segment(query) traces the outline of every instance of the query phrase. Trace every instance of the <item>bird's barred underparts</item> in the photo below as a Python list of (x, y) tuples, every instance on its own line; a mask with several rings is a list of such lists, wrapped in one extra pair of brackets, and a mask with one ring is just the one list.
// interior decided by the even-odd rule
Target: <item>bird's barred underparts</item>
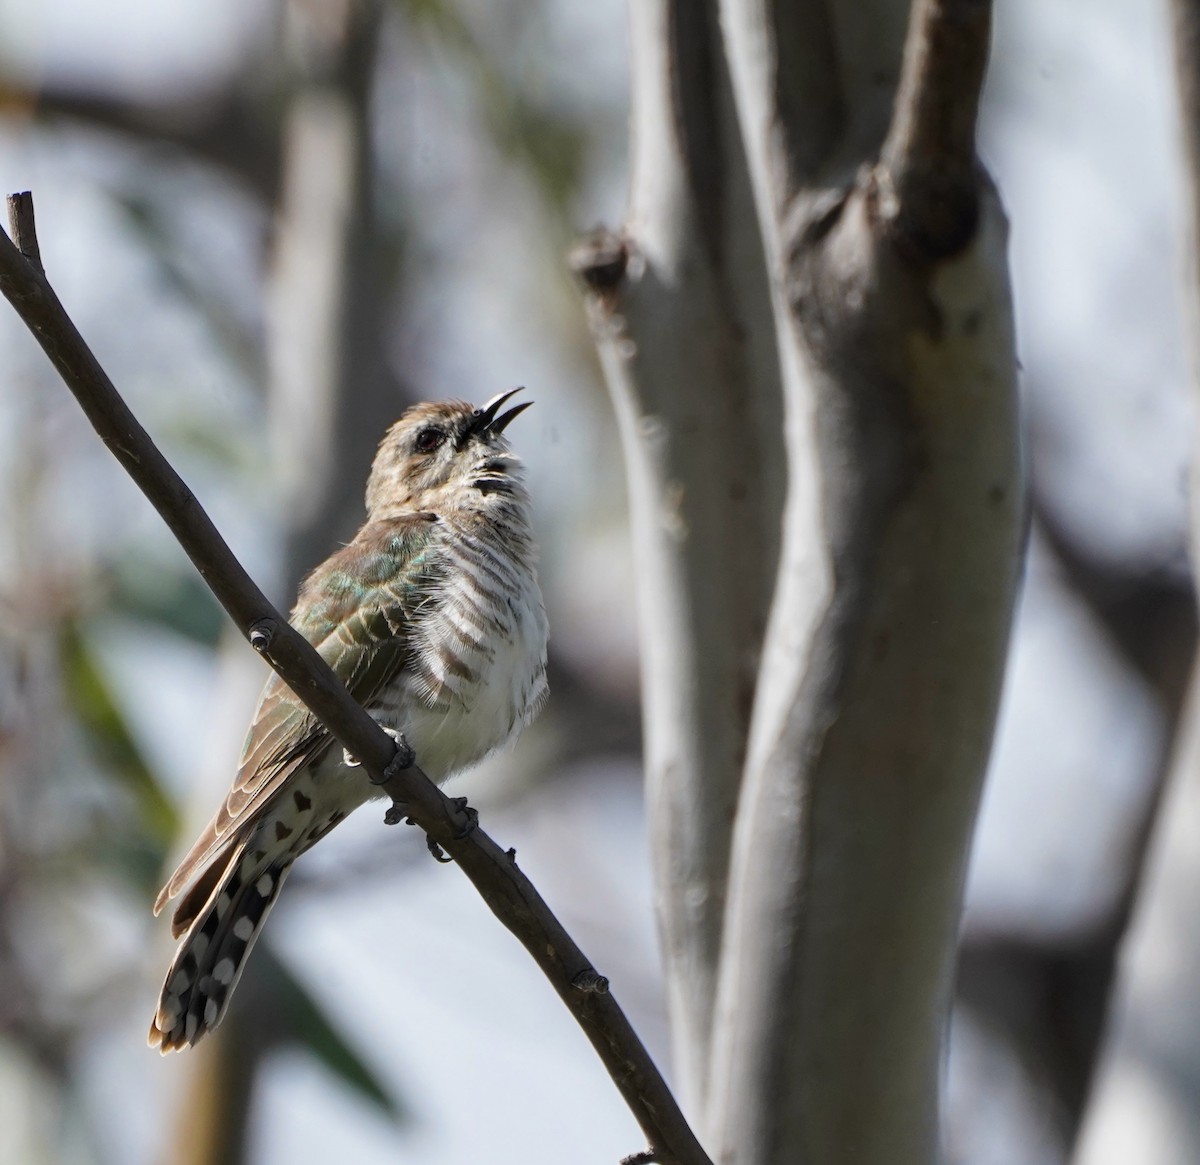
[[(456, 401), (412, 407), (384, 436), (367, 482), (367, 520), (354, 539), (314, 571), (304, 583), (291, 619), (381, 725), (407, 738), (423, 770), (439, 783), (507, 743), (535, 716), (545, 697), (546, 621), (536, 574), (528, 497), (518, 459), (511, 453), (503, 430), (526, 405), (499, 411), (512, 393), (502, 393), (481, 409)], [(171, 927), (181, 942), (167, 975), (148, 1040), (164, 1052), (192, 1045), (221, 1021), (249, 954), (295, 860), (362, 803), (382, 795), (279, 679), (272, 675), (260, 698), (235, 781), (226, 800), (160, 894), (154, 912), (182, 893)]]

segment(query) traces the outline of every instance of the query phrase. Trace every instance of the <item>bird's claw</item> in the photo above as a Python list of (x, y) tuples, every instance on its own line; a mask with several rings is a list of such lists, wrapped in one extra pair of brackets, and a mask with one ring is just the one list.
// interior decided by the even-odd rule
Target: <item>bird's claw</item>
[[(456, 797), (450, 799), (455, 811), (463, 814), (466, 818), (466, 824), (460, 827), (454, 835), (456, 840), (460, 840), (468, 836), (478, 826), (478, 812), (469, 805), (466, 797)], [(436, 861), (445, 864), (452, 862), (452, 858), (448, 856), (436, 840), (428, 834), (426, 840), (427, 848)]]
[(384, 770), (380, 779), (370, 778), (372, 784), (383, 785), (403, 771), (411, 767), (415, 760), (415, 753), (412, 747), (402, 732), (385, 727), (382, 729), (395, 741), (396, 751)]
[(466, 797), (450, 798), (456, 811), (463, 814), (467, 820), (466, 824), (458, 829), (455, 835), (456, 840), (460, 840), (466, 837), (475, 830), (478, 824), (478, 812), (469, 805)]
[[(368, 777), (372, 784), (379, 785), (386, 784), (390, 779), (412, 766), (415, 761), (415, 752), (403, 733), (383, 725), (379, 726), (395, 742), (396, 750), (380, 778)], [(343, 765), (348, 768), (356, 768), (361, 766), (361, 761), (343, 746)]]

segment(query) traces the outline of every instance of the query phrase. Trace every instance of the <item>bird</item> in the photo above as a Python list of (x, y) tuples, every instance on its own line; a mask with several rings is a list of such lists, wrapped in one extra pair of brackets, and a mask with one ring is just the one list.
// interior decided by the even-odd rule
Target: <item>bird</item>
[[(384, 729), (410, 746), (421, 769), (439, 784), (513, 740), (538, 713), (546, 697), (547, 620), (536, 571), (537, 552), (522, 464), (509, 445), (505, 429), (532, 401), (500, 410), (519, 389), (511, 389), (478, 408), (458, 400), (413, 405), (387, 430), (374, 459), (365, 489), (366, 519), (354, 538), (318, 566), (302, 583), (290, 620)], [(172, 919), (172, 936), (181, 940), (166, 974), (148, 1041), (164, 1053), (192, 1046), (221, 1022), (250, 952), (295, 860), (360, 805), (385, 795), (277, 675), (272, 674), (258, 700), (232, 789), (157, 897), (154, 914), (182, 893)]]

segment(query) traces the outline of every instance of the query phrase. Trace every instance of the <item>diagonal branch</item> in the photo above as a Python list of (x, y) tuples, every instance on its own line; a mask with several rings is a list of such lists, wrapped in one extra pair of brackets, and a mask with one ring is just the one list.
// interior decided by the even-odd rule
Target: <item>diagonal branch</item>
[[(83, 340), (43, 274), (0, 231), (0, 289), (35, 336), (107, 446), (152, 503), (243, 634), (343, 746), (360, 759), (371, 779), (381, 784), (395, 802), (388, 820), (398, 820), (397, 807), (455, 859), (499, 919), (527, 948), (592, 1043), (649, 1141), (656, 1160), (667, 1165), (710, 1165), (649, 1056), (608, 989), (515, 862), (515, 851), (504, 851), (414, 766), (398, 770), (396, 745), (352, 697), (311, 645), (284, 620), (246, 573), (195, 498), (134, 417)], [(27, 194), (9, 202), (14, 220), (20, 212), (22, 245), (28, 252), (33, 244), (32, 207)]]

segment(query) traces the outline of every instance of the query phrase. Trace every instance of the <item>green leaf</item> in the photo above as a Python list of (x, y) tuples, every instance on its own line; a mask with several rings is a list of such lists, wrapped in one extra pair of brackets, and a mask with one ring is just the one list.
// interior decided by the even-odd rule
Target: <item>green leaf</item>
[(268, 965), (260, 967), (260, 972), (270, 977), (272, 1001), (285, 1021), (278, 1036), (281, 1043), (294, 1043), (308, 1050), (333, 1073), (399, 1125), (411, 1120), (410, 1114), (393, 1089), (385, 1088), (373, 1070), (367, 1066), (329, 1019), (317, 1001), (267, 945), (262, 950), (256, 950), (253, 957)]
[(182, 564), (183, 569), (177, 570), (172, 566), (154, 561), (150, 555), (131, 555), (114, 562), (110, 568), (111, 604), (114, 609), (135, 618), (159, 624), (194, 642), (215, 647), (227, 623), (226, 616), (205, 584)]
[(109, 689), (107, 676), (94, 658), (89, 644), (74, 621), (66, 621), (61, 625), (60, 654), (65, 695), (89, 741), (90, 748), (99, 766), (132, 794), (141, 813), (146, 830), (165, 848), (178, 833), (180, 822), (176, 808), (145, 759), (119, 706)]

